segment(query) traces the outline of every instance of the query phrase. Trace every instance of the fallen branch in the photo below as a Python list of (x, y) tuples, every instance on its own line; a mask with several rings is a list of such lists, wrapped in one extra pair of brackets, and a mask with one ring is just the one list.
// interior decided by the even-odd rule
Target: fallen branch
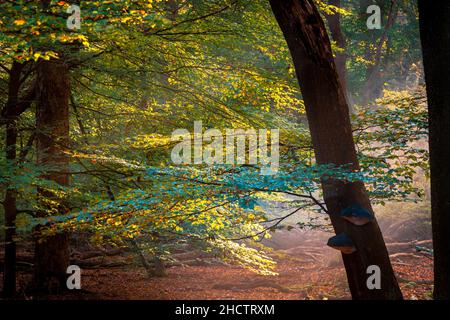
[(413, 253), (409, 253), (401, 252), (399, 253), (398, 253), (390, 255), (388, 256), (392, 259), (396, 259), (401, 257), (408, 258), (420, 258), (422, 257)]

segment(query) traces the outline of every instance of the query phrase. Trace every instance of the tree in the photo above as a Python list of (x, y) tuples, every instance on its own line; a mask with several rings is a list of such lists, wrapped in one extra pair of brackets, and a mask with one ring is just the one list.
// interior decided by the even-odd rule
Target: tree
[(397, 0), (390, 1), (388, 14), (387, 19), (383, 32), (380, 37), (376, 46), (373, 65), (370, 66), (367, 70), (367, 78), (366, 83), (363, 89), (364, 102), (368, 102), (373, 99), (377, 98), (381, 95), (382, 89), (382, 79), (380, 79), (381, 66), (383, 57), (383, 49), (386, 45), (386, 52), (389, 52), (390, 49), (389, 34), (390, 29), (393, 27), (396, 18), (398, 14), (398, 7)]
[[(372, 103), (377, 98), (381, 98), (385, 89), (392, 90), (403, 89), (410, 89), (411, 85), (410, 79), (417, 75), (420, 77), (420, 68), (422, 57), (420, 51), (420, 40), (418, 26), (417, 1), (402, 1), (380, 0), (375, 2), (371, 0), (361, 0), (359, 1), (340, 1), (342, 9), (350, 14), (341, 13), (340, 18), (341, 28), (347, 43), (346, 49), (348, 90), (351, 98), (360, 104)], [(367, 20), (373, 13), (367, 13), (368, 6), (377, 4), (381, 10), (381, 29), (368, 29), (366, 24)], [(330, 23), (331, 38), (335, 40)]]
[(434, 253), (434, 299), (450, 299), (450, 200), (450, 168), (449, 164), (450, 154), (450, 92), (449, 88), (450, 68), (450, 3), (445, 1), (433, 1), (419, 0), (419, 14), (420, 28), (427, 93), (429, 121), (429, 138), (431, 185), (432, 226)]
[[(8, 162), (7, 165), (9, 170), (13, 175), (16, 170), (17, 164), (27, 155), (21, 151), (21, 156), (17, 160), (17, 119), (25, 110), (29, 108), (34, 98), (35, 92), (34, 85), (24, 97), (19, 97), (21, 87), (27, 77), (24, 73), (24, 69), (27, 65), (27, 63), (14, 62), (8, 72), (9, 76), (8, 87), (8, 98), (6, 104), (1, 113), (2, 123), (6, 125), (5, 144), (5, 155)], [(15, 295), (16, 287), (16, 246), (14, 237), (16, 232), (15, 223), (17, 212), (17, 192), (13, 182), (10, 182), (6, 189), (3, 204), (5, 215), (5, 257), (3, 279), (3, 293), (5, 298), (11, 298)]]
[[(69, 140), (69, 113), (70, 81), (68, 67), (62, 59), (50, 59), (49, 61), (41, 60), (37, 63), (37, 108), (36, 112), (37, 148), (38, 164), (45, 166), (45, 178), (63, 186), (68, 185), (69, 181), (68, 169), (69, 159), (66, 153)], [(35, 275), (34, 284), (38, 290), (50, 291), (56, 282), (59, 287), (65, 287), (66, 271), (69, 261), (69, 247), (68, 236), (65, 232), (43, 238), (39, 238), (35, 245)], [(43, 205), (48, 208), (46, 215), (50, 212), (64, 214), (68, 210), (63, 200), (51, 191), (40, 189), (40, 196), (45, 198)]]
[[(342, 87), (347, 96), (348, 93), (347, 84), (347, 72), (346, 68), (347, 54), (345, 51), (346, 47), (346, 40), (341, 27), (341, 14), (335, 11), (333, 14), (327, 14), (326, 17), (331, 34), (333, 40), (339, 48), (338, 52), (336, 52), (335, 63)], [(341, 8), (341, 0), (329, 0), (328, 3), (336, 8)]]
[[(352, 171), (359, 171), (359, 166), (352, 134), (347, 101), (338, 77), (331, 49), (331, 45), (322, 19), (312, 0), (288, 0), (284, 1), (270, 0), (271, 7), (289, 47), (304, 100), (317, 164), (333, 164), (347, 167)], [(352, 254), (342, 254), (351, 293), (354, 299), (401, 299), (402, 295), (395, 277), (384, 241), (376, 219), (362, 226), (357, 226), (340, 217), (340, 212), (355, 203), (372, 212), (371, 205), (363, 183), (324, 178), (322, 184), (325, 202), (336, 234), (346, 233), (357, 249)], [(382, 274), (380, 290), (371, 290), (366, 286), (367, 268), (371, 265), (379, 265)]]

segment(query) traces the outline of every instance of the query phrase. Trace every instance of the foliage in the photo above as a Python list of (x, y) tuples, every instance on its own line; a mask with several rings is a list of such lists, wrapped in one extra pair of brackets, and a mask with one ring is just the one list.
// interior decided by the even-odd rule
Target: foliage
[[(386, 106), (359, 108), (354, 117), (354, 132), (361, 162), (361, 172), (351, 172), (345, 167), (315, 165), (304, 108), (287, 48), (266, 1), (171, 1), (82, 1), (82, 29), (70, 32), (66, 27), (68, 1), (51, 1), (45, 10), (32, 1), (0, 1), (1, 18), (0, 25), (1, 100), (5, 103), (7, 96), (8, 69), (13, 61), (28, 62), (32, 78), (35, 65), (43, 59), (61, 59), (71, 67), (71, 146), (65, 151), (70, 157), (71, 185), (64, 187), (43, 178), (44, 173), (59, 169), (35, 164), (35, 147), (26, 145), (34, 130), (34, 105), (17, 120), (20, 152), (27, 150), (27, 156), (19, 163), (10, 163), (0, 156), (0, 184), (17, 190), (19, 214), (16, 221), (21, 238), (31, 237), (35, 226), (42, 225), (40, 237), (44, 237), (63, 230), (74, 232), (88, 231), (93, 242), (123, 245), (132, 238), (145, 241), (153, 253), (168, 252), (184, 241), (207, 248), (227, 260), (265, 274), (273, 273), (274, 263), (263, 251), (255, 249), (256, 243), (267, 237), (288, 217), (310, 211), (325, 212), (320, 189), (321, 177), (326, 176), (348, 181), (364, 180), (374, 201), (381, 203), (390, 200), (418, 200), (421, 195), (413, 180), (418, 169), (427, 170), (428, 152), (419, 145), (426, 137), (426, 113), (420, 95), (390, 91), (377, 104)], [(257, 166), (174, 166), (170, 160), (171, 134), (177, 127), (192, 130), (193, 123), (200, 120), (209, 128), (280, 128), (280, 172), (273, 176), (261, 176)], [(351, 46), (349, 68), (355, 88), (365, 80), (360, 72), (367, 64), (362, 55), (370, 40), (360, 31), (354, 7), (349, 4), (340, 10), (320, 2), (323, 13), (338, 12), (343, 15), (348, 37), (362, 45)], [(416, 32), (413, 22), (408, 22), (411, 29), (405, 34), (399, 29), (392, 30), (393, 56), (401, 56), (411, 43), (406, 40), (410, 32)], [(70, 213), (60, 213), (56, 201), (37, 194), (37, 188), (55, 193), (69, 205)], [(266, 203), (284, 204), (289, 211), (285, 216), (271, 216)], [(47, 212), (47, 217), (36, 218), (36, 212)]]

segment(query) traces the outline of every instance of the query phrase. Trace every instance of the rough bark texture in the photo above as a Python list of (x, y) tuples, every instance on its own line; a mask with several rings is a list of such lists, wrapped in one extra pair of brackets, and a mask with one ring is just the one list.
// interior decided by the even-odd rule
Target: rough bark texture
[[(304, 100), (317, 163), (324, 164), (349, 165), (352, 170), (358, 170), (359, 166), (352, 134), (348, 108), (344, 92), (340, 84), (332, 54), (330, 42), (323, 22), (317, 9), (312, 0), (270, 0), (271, 7), (285, 37), (291, 53)], [(362, 226), (356, 226), (336, 215), (342, 210), (352, 204), (359, 204), (372, 212), (371, 205), (363, 183), (359, 182), (351, 183), (346, 183), (342, 181), (324, 181), (322, 185), (326, 204), (336, 234), (344, 232), (352, 239), (358, 251), (351, 254), (344, 254), (343, 259), (351, 292), (353, 299), (401, 299), (402, 295), (393, 271), (382, 235), (376, 220)], [(366, 270), (369, 265), (378, 265), (381, 270), (381, 289), (369, 290), (366, 283), (368, 277)]]
[(420, 27), (425, 75), (427, 90), (429, 117), (429, 138), (431, 182), (432, 224), (434, 255), (434, 299), (450, 299), (450, 59), (450, 1), (439, 1), (419, 0)]
[[(51, 167), (51, 171), (43, 177), (63, 185), (69, 184), (68, 167), (69, 160), (64, 151), (68, 144), (69, 134), (69, 105), (70, 89), (69, 72), (67, 66), (60, 60), (51, 60), (49, 61), (39, 61), (37, 68), (37, 88), (38, 100), (36, 113), (37, 141), (37, 156), (39, 164)], [(65, 288), (66, 270), (69, 263), (69, 255), (68, 236), (64, 234), (57, 235), (37, 240), (35, 246), (35, 278), (34, 284), (36, 289), (42, 291), (52, 291)], [(63, 215), (67, 210), (63, 201), (47, 190), (39, 190), (41, 195), (59, 201), (58, 213)]]

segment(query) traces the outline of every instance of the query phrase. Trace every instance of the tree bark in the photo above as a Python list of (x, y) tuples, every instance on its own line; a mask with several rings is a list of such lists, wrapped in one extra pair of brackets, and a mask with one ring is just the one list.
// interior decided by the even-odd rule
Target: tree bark
[[(14, 297), (16, 292), (16, 246), (14, 238), (15, 232), (15, 221), (17, 213), (16, 198), (17, 192), (13, 186), (9, 185), (6, 188), (4, 201), (3, 203), (5, 215), (5, 257), (3, 277), (3, 296), (8, 299)], [(17, 130), (16, 121), (21, 112), (17, 112), (18, 110), (17, 106), (19, 103), (19, 95), (22, 71), (25, 65), (14, 61), (10, 71), (8, 89), (8, 99), (4, 109), (2, 111), (2, 116), (6, 122), (5, 154), (12, 173), (14, 171), (16, 164), (17, 148), (16, 144), (17, 140)]]
[[(68, 185), (69, 181), (68, 170), (69, 159), (65, 152), (69, 139), (69, 113), (70, 81), (68, 68), (62, 60), (51, 59), (50, 61), (39, 60), (37, 67), (37, 88), (38, 100), (36, 113), (37, 143), (37, 154), (38, 164), (51, 168), (51, 172), (44, 174), (43, 178), (51, 180), (61, 185)], [(63, 232), (52, 236), (37, 239), (35, 245), (35, 261), (34, 284), (36, 290), (46, 292), (54, 290), (64, 289), (66, 285), (66, 271), (69, 264), (69, 246), (68, 235)], [(42, 197), (51, 199), (58, 202), (57, 212), (62, 215), (68, 211), (64, 201), (48, 190), (42, 190), (38, 191)], [(44, 217), (48, 213), (41, 213)]]
[[(289, 47), (303, 96), (317, 164), (349, 165), (350, 170), (360, 170), (353, 139), (348, 107), (344, 92), (340, 84), (331, 49), (331, 45), (323, 22), (313, 0), (269, 0), (274, 14), (280, 26)], [(358, 204), (372, 212), (371, 205), (366, 191), (362, 182), (351, 182), (323, 180), (322, 185), (325, 202), (336, 234), (344, 232), (352, 239), (357, 250), (350, 254), (342, 254), (351, 293), (354, 299), (402, 299), (402, 295), (393, 271), (382, 235), (376, 220), (362, 226), (356, 226), (338, 216), (340, 211), (352, 204)], [(371, 265), (377, 265), (381, 270), (381, 289), (370, 290), (367, 286), (367, 268)]]
[(450, 299), (450, 163), (450, 87), (449, 83), (450, 79), (450, 3), (446, 1), (439, 1), (419, 0), (419, 19), (423, 56), (429, 115), (429, 139), (431, 183), (432, 225), (434, 256), (434, 299)]
[[(342, 50), (345, 50), (346, 46), (346, 40), (341, 28), (341, 15), (338, 13), (331, 15), (326, 15), (326, 17), (333, 41), (335, 41), (337, 46)], [(346, 67), (347, 55), (345, 51), (343, 52), (337, 52), (336, 54), (335, 61), (337, 72), (338, 73), (342, 88), (347, 96), (348, 92), (347, 83), (347, 71)], [(341, 0), (329, 0), (327, 3), (341, 9)]]
[[(15, 221), (17, 213), (16, 198), (16, 191), (14, 187), (8, 186), (6, 190), (3, 204), (5, 215), (5, 258), (3, 278), (3, 294), (5, 298), (14, 298), (16, 291), (16, 246), (14, 238), (15, 232)], [(16, 159), (16, 152), (17, 130), (15, 121), (11, 121), (7, 126), (6, 131), (6, 158), (10, 166), (14, 166)]]

